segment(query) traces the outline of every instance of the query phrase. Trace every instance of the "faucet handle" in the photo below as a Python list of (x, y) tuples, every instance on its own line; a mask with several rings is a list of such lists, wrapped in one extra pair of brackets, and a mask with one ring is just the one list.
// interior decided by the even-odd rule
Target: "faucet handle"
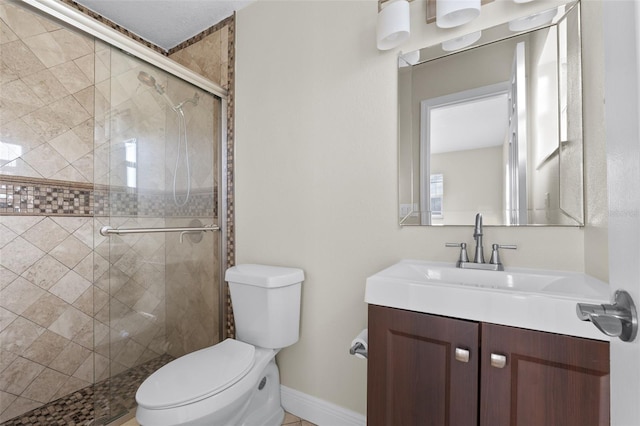
[(491, 258), (489, 263), (492, 264), (497, 265), (501, 265), (501, 263), (499, 255), (499, 250), (500, 248), (505, 249), (513, 249), (513, 250), (517, 249), (517, 245), (508, 245), (492, 244), (492, 253)]
[(466, 248), (467, 244), (463, 242), (461, 243), (446, 243), (445, 246), (448, 247), (460, 247), (460, 254), (457, 263), (458, 268), (460, 264), (464, 262), (469, 262), (469, 260)]

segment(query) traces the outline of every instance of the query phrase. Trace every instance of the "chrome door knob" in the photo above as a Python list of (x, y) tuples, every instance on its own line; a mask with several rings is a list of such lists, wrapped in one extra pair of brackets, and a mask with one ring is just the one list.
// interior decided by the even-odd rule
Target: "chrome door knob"
[(629, 293), (623, 290), (617, 290), (614, 296), (614, 303), (597, 305), (584, 303), (578, 303), (576, 306), (576, 312), (579, 319), (583, 321), (591, 321), (600, 331), (609, 336), (614, 337), (619, 337), (621, 340), (629, 342), (634, 340), (637, 334), (638, 323), (635, 305)]

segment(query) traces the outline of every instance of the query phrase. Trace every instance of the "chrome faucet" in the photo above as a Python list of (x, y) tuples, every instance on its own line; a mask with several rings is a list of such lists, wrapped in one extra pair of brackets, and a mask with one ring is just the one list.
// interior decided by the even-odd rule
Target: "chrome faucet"
[(481, 263), (481, 264), (485, 263), (484, 255), (483, 250), (483, 243), (482, 239), (483, 235), (482, 218), (482, 214), (478, 213), (475, 218), (475, 223), (474, 232), (473, 236), (476, 243), (475, 254), (474, 259), (474, 263)]
[(516, 245), (507, 245), (493, 244), (491, 258), (489, 263), (485, 263), (483, 248), (483, 231), (482, 214), (478, 213), (475, 218), (475, 223), (473, 237), (476, 243), (475, 254), (473, 262), (469, 261), (466, 250), (467, 243), (446, 243), (446, 247), (460, 247), (460, 255), (455, 267), (466, 269), (477, 269), (499, 271), (503, 271), (504, 267), (500, 259), (499, 252), (499, 248), (508, 249), (516, 249)]

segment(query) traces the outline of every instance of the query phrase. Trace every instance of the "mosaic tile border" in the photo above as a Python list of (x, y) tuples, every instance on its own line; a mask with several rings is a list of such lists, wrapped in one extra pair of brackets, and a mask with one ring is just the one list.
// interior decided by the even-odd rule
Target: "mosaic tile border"
[(71, 394), (5, 422), (0, 426), (25, 426), (58, 425), (77, 426), (100, 425), (107, 424), (112, 418), (135, 408), (135, 393), (144, 380), (157, 370), (175, 358), (165, 354), (115, 376), (79, 390)]
[[(83, 183), (9, 176), (0, 176), (0, 215), (87, 216), (117, 216), (156, 217), (160, 216), (171, 217), (217, 217), (218, 205), (217, 188), (191, 192), (189, 202), (183, 206), (176, 206), (173, 200), (173, 195), (158, 191), (139, 192), (126, 188), (111, 188)], [(183, 199), (187, 194), (179, 193), (177, 199)]]
[[(174, 203), (173, 195), (158, 191), (140, 192), (133, 192), (129, 189), (123, 188), (114, 188), (103, 194), (96, 190), (96, 198), (105, 197), (99, 201), (104, 202), (105, 208), (104, 212), (108, 212), (111, 217), (133, 216), (140, 217), (164, 217), (168, 218), (177, 217), (217, 217), (217, 188), (207, 190), (191, 191), (188, 203), (183, 206), (178, 206)], [(185, 199), (186, 193), (176, 193), (179, 202)]]
[(93, 216), (94, 208), (93, 186), (81, 183), (27, 178), (0, 176), (0, 214), (19, 215), (23, 214), (32, 215), (48, 215), (57, 216), (61, 215), (82, 216)]
[[(234, 126), (235, 120), (235, 27), (236, 23), (234, 14), (233, 19), (229, 21), (228, 30), (228, 84), (227, 107), (227, 137), (226, 180), (227, 184), (226, 205), (226, 269), (234, 266), (236, 262), (235, 253), (235, 172), (234, 168), (235, 160), (234, 156), (235, 148), (235, 130)], [(226, 318), (226, 326), (223, 331), (223, 338), (230, 337), (235, 337), (235, 325), (229, 288), (225, 281), (223, 282), (225, 299), (223, 318)]]

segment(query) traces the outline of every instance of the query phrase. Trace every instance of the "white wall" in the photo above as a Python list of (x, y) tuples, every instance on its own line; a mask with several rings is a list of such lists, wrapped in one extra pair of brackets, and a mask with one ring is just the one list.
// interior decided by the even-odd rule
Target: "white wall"
[[(430, 228), (397, 226), (396, 67), (397, 51), (379, 52), (375, 46), (376, 1), (259, 1), (238, 12), (236, 32), (236, 186), (237, 262), (254, 262), (301, 267), (307, 273), (303, 288), (301, 340), (278, 355), (283, 385), (362, 413), (366, 412), (366, 362), (348, 355), (349, 342), (366, 323), (366, 306), (363, 301), (366, 277), (404, 257), (454, 262), (458, 252), (444, 248), (444, 242), (472, 241), (472, 227)], [(600, 245), (585, 246), (585, 228), (507, 228), (486, 228), (485, 243), (518, 244), (518, 250), (503, 252), (505, 265), (585, 271), (585, 253), (599, 259)], [(413, 1), (413, 36), (403, 49), (408, 51), (442, 39), (442, 32), (424, 24), (423, 2)], [(484, 13), (499, 7), (514, 9), (512, 2), (495, 2), (485, 7), (477, 25), (487, 25), (495, 17)], [(606, 261), (599, 271), (606, 278)], [(594, 203), (595, 215), (600, 203)], [(585, 85), (602, 83), (585, 81)]]
[(604, 56), (602, 15), (603, 1), (585, 1), (582, 5), (582, 45), (589, 47), (582, 50), (583, 82), (583, 125), (585, 168), (585, 217), (588, 225), (585, 229), (585, 272), (605, 281), (609, 281), (608, 222), (607, 165), (604, 120)]
[(431, 167), (430, 174), (442, 174), (444, 190), (443, 203), (443, 219), (433, 219), (432, 223), (440, 225), (467, 223), (479, 211), (483, 213), (483, 224), (499, 224), (506, 223), (503, 212), (504, 186), (503, 145), (489, 147), (440, 153), (431, 155)]

